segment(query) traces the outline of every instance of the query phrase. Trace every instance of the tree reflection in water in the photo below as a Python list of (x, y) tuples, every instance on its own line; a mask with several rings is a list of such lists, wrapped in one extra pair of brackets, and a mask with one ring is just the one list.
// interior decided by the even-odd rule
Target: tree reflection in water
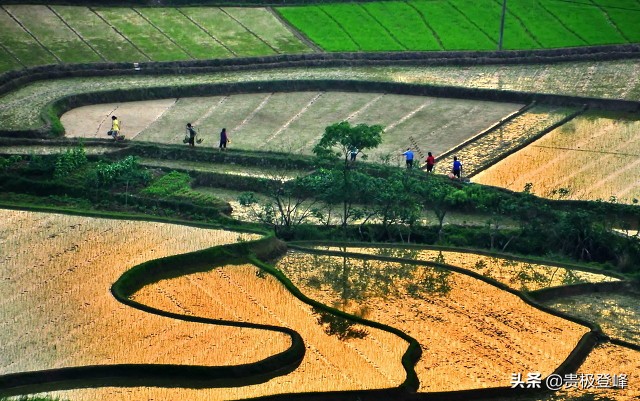
[(317, 308), (313, 308), (313, 312), (317, 317), (317, 321), (323, 328), (326, 334), (335, 336), (339, 339), (344, 341), (349, 339), (356, 338), (358, 339), (366, 337), (369, 333), (363, 328), (357, 327), (355, 322), (322, 310)]
[[(302, 287), (328, 291), (332, 299), (331, 306), (356, 316), (367, 317), (367, 306), (384, 300), (409, 298), (422, 299), (438, 296), (446, 296), (452, 289), (451, 272), (445, 269), (416, 265), (412, 263), (402, 263), (344, 256), (334, 256), (314, 254), (296, 254), (279, 266)], [(340, 339), (361, 338), (367, 334), (365, 330), (355, 328), (353, 322), (320, 310), (313, 310), (318, 316), (318, 323), (322, 325), (328, 334), (335, 335)], [(416, 258), (418, 251), (412, 249), (383, 248), (376, 250), (377, 255), (409, 259)], [(434, 261), (444, 263), (444, 255), (440, 252)], [(342, 252), (346, 252), (347, 248), (339, 248)]]

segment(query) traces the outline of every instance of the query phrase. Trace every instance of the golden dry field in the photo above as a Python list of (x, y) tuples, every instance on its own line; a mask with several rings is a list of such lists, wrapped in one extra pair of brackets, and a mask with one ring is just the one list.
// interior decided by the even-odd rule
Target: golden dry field
[[(258, 237), (221, 230), (209, 230), (168, 224), (101, 219), (53, 214), (2, 210), (0, 214), (0, 292), (3, 296), (0, 302), (2, 350), (0, 357), (0, 374), (96, 364), (101, 365), (128, 363), (162, 363), (220, 365), (233, 365), (257, 361), (288, 348), (291, 344), (288, 336), (260, 330), (183, 322), (142, 312), (119, 303), (110, 292), (111, 285), (131, 267), (148, 260)], [(237, 352), (240, 343), (265, 343), (250, 353)], [(222, 338), (234, 341), (218, 341)]]
[(332, 247), (318, 246), (317, 249), (325, 249), (335, 251), (343, 251), (384, 256), (397, 257), (443, 263), (466, 269), (503, 283), (514, 289), (524, 291), (535, 291), (543, 288), (582, 283), (592, 283), (612, 281), (618, 281), (618, 279), (606, 275), (568, 269), (560, 267), (512, 260), (507, 258), (494, 257), (465, 252), (461, 252), (419, 249), (383, 248)]
[(523, 149), (509, 156), (488, 169), (476, 175), (472, 181), (482, 184), (504, 187), (516, 191), (522, 191), (527, 183), (533, 184), (532, 193), (545, 197), (554, 198), (615, 201), (623, 203), (632, 203), (640, 199), (640, 120), (615, 119), (600, 117), (596, 115), (584, 115), (578, 117)]
[(546, 376), (562, 363), (588, 329), (560, 318), (542, 312), (526, 304), (516, 296), (468, 276), (447, 271), (406, 264), (289, 252), (277, 265), (303, 293), (319, 301), (397, 328), (416, 338), (423, 348), (423, 354), (416, 368), (421, 385), (420, 392), (470, 389), (509, 385), (512, 372), (539, 371)]
[[(405, 372), (401, 364), (402, 356), (409, 344), (395, 335), (381, 330), (350, 323), (343, 319), (335, 318), (336, 323), (320, 323), (321, 315), (310, 306), (295, 298), (279, 281), (252, 265), (220, 267), (210, 272), (194, 274), (160, 282), (146, 287), (134, 295), (134, 300), (165, 310), (181, 313), (187, 312), (200, 316), (289, 327), (300, 333), (308, 350), (302, 363), (294, 372), (273, 379), (266, 383), (235, 389), (207, 390), (207, 399), (224, 399), (254, 397), (279, 393), (313, 391), (332, 391), (397, 387), (405, 380)], [(257, 342), (237, 351), (252, 355), (255, 348), (262, 348), (268, 345)], [(341, 322), (346, 322), (350, 330), (329, 334), (330, 328), (339, 326)]]

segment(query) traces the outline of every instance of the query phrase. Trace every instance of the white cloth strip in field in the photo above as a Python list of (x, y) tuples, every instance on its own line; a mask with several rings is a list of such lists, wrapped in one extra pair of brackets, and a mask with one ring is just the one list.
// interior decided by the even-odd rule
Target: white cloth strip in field
[(428, 99), (422, 104), (418, 107), (385, 128), (386, 132), (390, 131), (396, 127), (397, 126), (403, 123), (411, 118), (417, 113), (424, 109), (425, 108), (429, 105), (433, 103), (434, 99)]
[(302, 116), (317, 100), (325, 94), (325, 92), (320, 92), (315, 96), (296, 114), (291, 118), (281, 127), (274, 133), (266, 139), (264, 143), (260, 145), (260, 148), (264, 147), (268, 143), (277, 137), (281, 133), (288, 128), (291, 124)]
[(212, 104), (210, 108), (200, 117), (192, 124), (197, 127), (198, 126), (204, 121), (211, 116), (216, 109), (228, 101), (230, 97), (229, 96), (225, 96), (216, 103)]
[(351, 121), (357, 116), (382, 99), (385, 95), (386, 94), (380, 94), (380, 95), (374, 98), (368, 102), (359, 109), (348, 116), (345, 120), (346, 121)]
[[(133, 139), (137, 137), (138, 135), (149, 127), (156, 122), (162, 118), (162, 116), (174, 107), (178, 100), (178, 98), (175, 98), (172, 103), (167, 107), (151, 121), (144, 127), (140, 129), (136, 132), (131, 134), (129, 138), (129, 139)], [(176, 139), (174, 136), (174, 140)]]
[(252, 120), (255, 116), (269, 101), (273, 95), (273, 93), (269, 93), (257, 107), (240, 123), (235, 127), (232, 130), (232, 132), (236, 133), (242, 129), (248, 122)]

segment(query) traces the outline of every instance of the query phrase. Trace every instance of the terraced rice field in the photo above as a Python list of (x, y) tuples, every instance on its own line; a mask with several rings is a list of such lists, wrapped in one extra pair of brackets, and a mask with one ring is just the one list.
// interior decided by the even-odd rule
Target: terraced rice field
[[(242, 391), (243, 397), (251, 397), (279, 393), (310, 391), (323, 391), (384, 388), (397, 386), (404, 381), (405, 374), (400, 361), (408, 345), (405, 341), (390, 333), (360, 325), (351, 326), (352, 331), (365, 334), (362, 338), (348, 336), (350, 332), (331, 334), (328, 326), (319, 322), (321, 315), (310, 306), (303, 303), (292, 295), (280, 282), (251, 265), (221, 267), (209, 273), (196, 274), (165, 281), (146, 287), (133, 297), (137, 301), (166, 310), (182, 313), (187, 312), (200, 316), (253, 322), (290, 327), (300, 333), (305, 340), (307, 352), (301, 366), (292, 373)], [(337, 318), (336, 327), (345, 319)], [(252, 346), (245, 351), (251, 354)], [(174, 298), (179, 304), (173, 303)]]
[(565, 320), (549, 315), (527, 305), (517, 297), (490, 285), (461, 274), (413, 265), (354, 258), (348, 258), (290, 252), (275, 266), (286, 274), (301, 291), (324, 303), (400, 329), (417, 339), (423, 348), (423, 356), (415, 367), (421, 384), (420, 391), (443, 391), (509, 385), (510, 373), (534, 368), (545, 376), (561, 363), (587, 330)]
[(472, 176), (490, 166), (506, 154), (529, 142), (542, 132), (576, 111), (572, 109), (545, 106), (535, 106), (505, 123), (501, 126), (481, 136), (457, 150), (450, 155), (450, 160), (439, 160), (434, 170), (438, 173), (446, 174), (450, 172), (452, 167), (452, 157), (456, 155), (463, 164), (462, 176)]
[[(183, 322), (150, 314), (119, 304), (110, 292), (111, 285), (129, 268), (148, 260), (253, 238), (257, 236), (221, 230), (208, 230), (166, 224), (100, 219), (40, 213), (2, 210), (0, 214), (0, 270), (2, 277), (0, 288), (3, 298), (0, 303), (3, 351), (0, 356), (0, 374), (93, 364), (104, 365), (123, 363), (164, 363), (222, 365), (245, 363), (259, 360), (289, 347), (291, 339), (276, 332), (266, 336), (263, 330), (239, 328)], [(261, 342), (265, 345), (247, 354), (236, 353), (238, 342)], [(234, 338), (229, 342), (218, 342), (219, 338)]]
[(328, 247), (318, 246), (317, 249), (352, 252), (382, 256), (398, 257), (416, 260), (442, 263), (466, 269), (503, 283), (516, 290), (525, 291), (533, 291), (545, 288), (572, 284), (617, 281), (618, 279), (605, 275), (570, 269), (531, 262), (525, 262), (504, 258), (488, 256), (465, 252), (420, 249), (384, 248), (376, 247), (368, 248), (346, 247)]
[(442, 85), (526, 91), (557, 94), (640, 100), (640, 61), (633, 60), (592, 63), (591, 62), (547, 65), (541, 64), (522, 66), (482, 66), (461, 68), (449, 67), (414, 68), (406, 67), (377, 67), (342, 69), (336, 68), (275, 70), (246, 73), (230, 73), (172, 76), (131, 76), (79, 78), (41, 81), (27, 85), (0, 97), (0, 118), (5, 129), (16, 130), (41, 127), (40, 113), (47, 103), (67, 95), (124, 88), (151, 88), (165, 86), (196, 85), (206, 83), (214, 83), (301, 79), (346, 79)]
[(103, 134), (110, 128), (110, 115), (117, 115), (122, 123), (122, 131), (130, 140), (180, 144), (185, 134), (185, 124), (190, 121), (197, 129), (205, 147), (217, 147), (220, 128), (226, 127), (231, 139), (231, 148), (283, 151), (290, 153), (311, 154), (311, 149), (320, 139), (326, 126), (338, 121), (348, 120), (352, 123), (382, 124), (385, 128), (382, 145), (367, 153), (371, 160), (380, 161), (387, 159), (399, 162), (402, 152), (408, 147), (413, 147), (421, 159), (425, 159), (427, 151), (442, 152), (476, 134), (522, 106), (515, 104), (371, 93), (315, 92), (291, 92), (174, 99), (156, 101), (95, 105), (75, 109), (61, 116), (69, 137), (107, 137)]
[[(477, 2), (469, 0), (429, 1), (412, 0), (350, 4), (326, 4), (301, 7), (280, 7), (276, 10), (314, 42), (327, 51), (395, 51), (418, 50), (495, 50), (498, 46), (502, 1)], [(640, 28), (632, 23), (640, 11), (640, 5), (632, 0), (613, 2), (601, 0), (590, 2), (559, 2), (551, 0), (535, 0), (507, 3), (503, 43), (503, 49), (525, 49), (571, 47), (591, 45), (636, 42), (640, 39)]]
[(609, 118), (593, 114), (582, 116), (555, 130), (523, 149), (499, 162), (487, 170), (477, 175), (474, 179), (477, 183), (504, 187), (521, 192), (527, 182), (533, 184), (532, 192), (539, 196), (554, 198), (615, 201), (626, 203), (635, 203), (640, 197), (640, 183), (637, 178), (640, 174), (640, 121), (621, 118)]
[(0, 64), (0, 72), (25, 66), (60, 63), (109, 61), (118, 62), (162, 61), (255, 56), (285, 53), (304, 53), (312, 50), (301, 41), (270, 12), (264, 8), (227, 8), (211, 7), (161, 8), (87, 7), (64, 6), (6, 5), (0, 8), (0, 48), (5, 56)]
[[(3, 55), (0, 71), (35, 65), (75, 62), (120, 61), (160, 61), (236, 57), (308, 52), (313, 50), (293, 33), (293, 29), (281, 22), (270, 8), (224, 7), (149, 8), (6, 5), (0, 9), (0, 50)], [(301, 7), (279, 7), (276, 12), (325, 51), (493, 50), (497, 48), (502, 3), (496, 1), (480, 4), (467, 0), (436, 2), (418, 0), (325, 5)], [(614, 4), (601, 0), (590, 3), (560, 3), (549, 0), (537, 0), (530, 2), (517, 2), (508, 5), (503, 45), (505, 49), (525, 49), (567, 47), (639, 42), (640, 31), (634, 18), (640, 9), (633, 0), (624, 0)]]

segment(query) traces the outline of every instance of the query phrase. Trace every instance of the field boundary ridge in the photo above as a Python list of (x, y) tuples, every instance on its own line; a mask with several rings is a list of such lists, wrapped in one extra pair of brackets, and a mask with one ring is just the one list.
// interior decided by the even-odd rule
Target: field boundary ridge
[(251, 71), (267, 69), (326, 67), (391, 66), (457, 66), (554, 63), (582, 61), (604, 61), (640, 58), (640, 43), (619, 45), (592, 46), (573, 48), (496, 51), (445, 51), (423, 52), (352, 52), (292, 54), (223, 59), (173, 61), (163, 62), (141, 62), (85, 63), (45, 65), (10, 71), (0, 74), (0, 95), (33, 81), (56, 78), (126, 75), (189, 74), (234, 71)]

